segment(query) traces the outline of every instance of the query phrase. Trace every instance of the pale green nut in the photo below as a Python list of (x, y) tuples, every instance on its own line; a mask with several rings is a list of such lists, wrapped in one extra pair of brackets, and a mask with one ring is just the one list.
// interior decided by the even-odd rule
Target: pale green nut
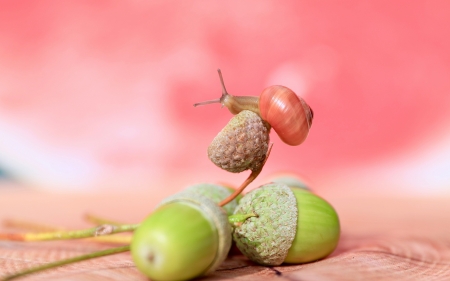
[[(196, 194), (202, 195), (210, 199), (217, 204), (232, 194), (234, 192), (230, 188), (221, 185), (209, 183), (201, 183), (193, 185), (191, 185), (181, 192), (188, 192)], [(237, 199), (234, 199), (223, 207), (227, 214), (229, 215), (233, 214), (234, 210), (237, 206)]]
[(289, 250), (284, 262), (297, 264), (315, 261), (323, 258), (332, 253), (337, 246), (340, 235), (340, 224), (338, 215), (334, 208), (326, 201), (320, 197), (308, 191), (297, 188), (292, 188), (297, 201), (298, 211), (297, 230), (295, 238)]
[(233, 238), (241, 252), (250, 259), (260, 264), (274, 266), (283, 263), (304, 263), (314, 261), (325, 257), (336, 249), (340, 234), (340, 228), (339, 219), (336, 212), (330, 204), (318, 196), (306, 190), (296, 187), (290, 188), (282, 183), (271, 183), (254, 190), (245, 195), (235, 210), (235, 214), (257, 214), (248, 218), (240, 224), (234, 222)]
[(201, 195), (181, 192), (164, 200), (153, 213), (146, 218), (134, 233), (131, 245), (131, 252), (133, 260), (139, 270), (152, 280), (187, 280), (213, 272), (226, 258), (231, 246), (231, 228), (228, 222), (228, 218), (224, 210), (207, 197)]

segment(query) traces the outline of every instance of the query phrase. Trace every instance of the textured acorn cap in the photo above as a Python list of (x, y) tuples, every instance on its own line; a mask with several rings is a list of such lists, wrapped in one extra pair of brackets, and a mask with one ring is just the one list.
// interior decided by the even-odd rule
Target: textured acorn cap
[[(182, 192), (189, 192), (201, 195), (207, 197), (217, 204), (232, 194), (232, 190), (226, 187), (217, 184), (207, 183), (201, 183), (189, 186)], [(237, 198), (222, 207), (228, 215), (232, 215), (237, 205)]]
[(247, 110), (243, 110), (232, 118), (229, 122), (213, 140), (208, 149), (208, 156), (213, 163), (219, 167), (230, 172), (237, 173), (247, 170), (256, 170), (260, 168), (265, 159), (268, 150), (269, 136), (269, 130), (266, 123), (256, 113)]
[(157, 207), (158, 208), (166, 204), (169, 204), (175, 202), (180, 202), (191, 203), (201, 209), (204, 214), (204, 217), (208, 219), (211, 223), (217, 229), (219, 241), (218, 242), (218, 252), (213, 262), (203, 274), (206, 275), (214, 271), (226, 258), (231, 247), (232, 240), (231, 235), (231, 227), (228, 221), (228, 217), (225, 211), (209, 198), (199, 194), (195, 194), (188, 192), (180, 192), (169, 197), (163, 200)]
[(298, 176), (293, 173), (279, 173), (274, 175), (270, 176), (267, 182), (282, 183), (286, 184), (288, 187), (295, 188), (300, 188), (306, 190), (311, 191), (311, 189), (308, 185), (305, 180)]
[(235, 211), (235, 214), (248, 214), (253, 213), (257, 215), (256, 217), (251, 217), (244, 221), (241, 225), (234, 228), (233, 233), (233, 238), (240, 251), (251, 260), (263, 265), (279, 265), (283, 262), (294, 239), (297, 228), (297, 222), (298, 210), (295, 196), (291, 189), (284, 184), (280, 183), (267, 184), (248, 193), (241, 199), (239, 204)]

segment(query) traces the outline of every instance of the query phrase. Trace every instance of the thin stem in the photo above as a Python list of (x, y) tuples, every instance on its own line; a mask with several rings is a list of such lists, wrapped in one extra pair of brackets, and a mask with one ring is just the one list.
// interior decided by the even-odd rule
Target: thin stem
[(270, 144), (267, 152), (266, 157), (259, 169), (252, 171), (250, 175), (249, 176), (238, 189), (229, 196), (219, 203), (219, 206), (223, 206), (227, 204), (237, 197), (249, 184), (255, 180), (262, 170), (270, 154), (273, 144)]
[[(40, 232), (46, 232), (69, 231), (61, 227), (58, 227), (44, 224), (36, 223), (24, 220), (11, 219), (3, 220), (3, 225), (7, 227), (11, 227), (29, 231)], [(122, 235), (118, 234), (120, 235), (102, 236), (92, 237), (87, 239), (98, 242), (120, 244), (131, 244), (131, 236), (127, 235)], [(7, 235), (11, 234), (4, 234), (0, 233), (0, 240)], [(27, 235), (26, 233), (20, 235)]]
[(130, 250), (130, 245), (109, 249), (75, 257), (46, 264), (30, 268), (5, 277), (0, 280), (6, 281), (26, 275), (61, 266), (90, 259), (101, 257), (128, 251)]
[(85, 220), (94, 224), (97, 225), (107, 224), (112, 225), (124, 225), (124, 223), (103, 218), (95, 215), (89, 214), (85, 214), (84, 218)]
[(111, 225), (105, 224), (97, 227), (88, 229), (71, 231), (57, 231), (53, 232), (33, 233), (0, 233), (0, 240), (19, 241), (40, 241), (57, 240), (78, 239), (82, 238), (95, 237), (104, 235), (108, 235), (116, 233), (134, 231), (140, 224), (118, 225)]
[(259, 215), (252, 213), (248, 214), (238, 214), (230, 215), (228, 218), (229, 223), (233, 226), (239, 226), (247, 220), (248, 218), (252, 217), (256, 217)]

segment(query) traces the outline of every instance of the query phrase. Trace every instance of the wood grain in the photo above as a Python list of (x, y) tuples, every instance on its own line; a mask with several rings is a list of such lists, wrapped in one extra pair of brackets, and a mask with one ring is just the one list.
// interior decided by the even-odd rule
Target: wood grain
[[(342, 234), (340, 242), (335, 252), (324, 260), (302, 265), (284, 265), (271, 268), (256, 265), (238, 253), (234, 251), (216, 272), (201, 280), (324, 280), (450, 280), (450, 197), (410, 198), (364, 195), (345, 197), (337, 193), (330, 193), (323, 196), (335, 206), (340, 216), (342, 227)], [(135, 222), (146, 216), (142, 210), (150, 210), (160, 200), (159, 196), (152, 196), (145, 194), (48, 194), (20, 189), (0, 189), (0, 219), (12, 218), (29, 219), (48, 224), (55, 224), (66, 227), (77, 228), (89, 226), (81, 217), (87, 212), (95, 212), (100, 215), (124, 221)], [(108, 248), (114, 245), (82, 240), (71, 241), (33, 242), (0, 242), (0, 277), (19, 270), (40, 264)], [(124, 253), (66, 266), (22, 278), (19, 280), (93, 280), (146, 280), (134, 266), (129, 253)], [(2, 231), (11, 230), (3, 227)]]

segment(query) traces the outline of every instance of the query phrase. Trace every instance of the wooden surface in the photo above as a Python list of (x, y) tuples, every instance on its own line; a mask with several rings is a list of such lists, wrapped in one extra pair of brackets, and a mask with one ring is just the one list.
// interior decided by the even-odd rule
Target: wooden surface
[[(286, 265), (269, 268), (256, 265), (239, 254), (232, 254), (216, 272), (201, 280), (224, 280), (228, 279), (245, 280), (365, 280), (450, 280), (450, 196), (414, 198), (360, 195), (349, 196), (341, 193), (322, 194), (337, 210), (341, 219), (342, 235), (338, 248), (332, 255), (321, 261), (302, 265)], [(89, 226), (81, 217), (87, 212), (127, 222), (138, 222), (148, 214), (156, 203), (166, 195), (136, 194), (49, 194), (25, 190), (21, 188), (0, 188), (0, 219), (16, 218), (73, 228), (85, 228)], [(111, 247), (110, 245), (84, 240), (69, 241), (21, 243), (0, 241), (0, 276), (43, 263), (87, 253)], [(146, 280), (133, 265), (128, 252), (62, 267), (19, 279), (24, 280)], [(3, 226), (2, 231), (11, 230)]]

